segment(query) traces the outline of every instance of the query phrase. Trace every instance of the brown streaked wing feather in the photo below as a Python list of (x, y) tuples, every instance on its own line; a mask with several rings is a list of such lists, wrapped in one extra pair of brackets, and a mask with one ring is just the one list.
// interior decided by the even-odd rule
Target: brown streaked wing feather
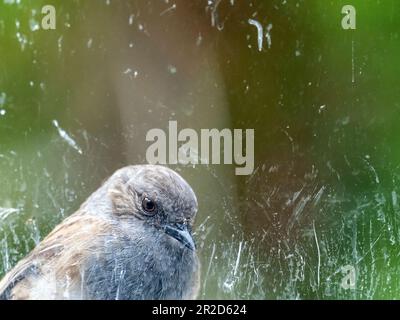
[[(0, 283), (0, 299), (32, 299), (30, 291), (40, 279), (50, 273), (54, 273), (56, 281), (67, 277), (71, 280), (73, 284), (79, 285), (80, 279), (80, 266), (85, 262), (82, 253), (85, 251), (90, 251), (94, 243), (93, 235), (101, 236), (109, 226), (104, 220), (91, 216), (82, 215), (78, 212), (67, 219), (53, 230), (28, 256), (17, 264), (4, 278)], [(75, 242), (78, 237), (81, 241), (79, 243)]]

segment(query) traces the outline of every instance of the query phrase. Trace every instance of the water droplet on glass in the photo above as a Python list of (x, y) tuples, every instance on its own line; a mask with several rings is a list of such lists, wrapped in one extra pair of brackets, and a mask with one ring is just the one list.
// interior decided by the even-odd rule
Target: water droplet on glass
[(168, 65), (168, 70), (171, 74), (175, 74), (177, 73), (177, 69), (176, 67), (172, 65)]
[(28, 42), (28, 41), (25, 35), (21, 34), (22, 33), (18, 32), (16, 34), (17, 39), (20, 44), (22, 52), (23, 50), (24, 52), (25, 47)]
[(91, 38), (90, 38), (87, 43), (87, 48), (90, 49), (91, 48), (93, 43), (93, 39)]
[(4, 105), (6, 101), (6, 97), (7, 97), (5, 92), (1, 92), (3, 93), (0, 93), (0, 106), (3, 106)]
[(134, 21), (134, 17), (135, 17), (132, 13), (129, 18), (129, 25), (132, 25)]
[(29, 23), (30, 29), (33, 33), (34, 32), (40, 29), (39, 23), (35, 20), (34, 19), (30, 19)]

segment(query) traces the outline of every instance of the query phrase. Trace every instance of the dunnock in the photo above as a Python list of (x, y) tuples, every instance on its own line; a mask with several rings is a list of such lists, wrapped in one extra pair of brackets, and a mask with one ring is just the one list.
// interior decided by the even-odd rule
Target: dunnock
[(117, 171), (96, 191), (89, 197), (79, 210), (56, 227), (31, 253), (11, 270), (0, 283), (0, 299), (97, 299), (192, 299), (196, 297), (199, 285), (199, 263), (191, 234), (191, 230), (197, 210), (196, 196), (186, 181), (173, 171), (165, 167), (150, 165), (129, 166)]

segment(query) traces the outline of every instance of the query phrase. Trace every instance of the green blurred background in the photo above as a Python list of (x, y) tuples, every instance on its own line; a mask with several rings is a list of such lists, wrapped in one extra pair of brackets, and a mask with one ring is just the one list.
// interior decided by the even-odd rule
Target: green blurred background
[[(167, 128), (169, 120), (177, 120), (179, 128), (255, 128), (255, 170), (252, 176), (236, 177), (232, 166), (218, 165), (190, 167), (174, 166), (190, 183), (198, 195), (200, 206), (196, 234), (202, 266), (202, 298), (289, 299), (400, 299), (400, 199), (400, 141), (399, 137), (400, 103), (400, 2), (393, 0), (320, 1), (316, 0), (237, 1), (233, 0), (186, 1), (182, 0), (70, 0), (66, 1), (0, 0), (0, 277), (31, 250), (52, 228), (70, 214), (116, 169), (125, 165), (145, 162), (146, 132), (153, 128)], [(41, 7), (47, 4), (53, 4), (57, 11), (57, 30), (41, 30)], [(357, 9), (357, 30), (343, 30), (341, 9), (350, 3)], [(256, 28), (247, 22), (251, 18), (270, 28), (271, 47), (264, 38), (263, 50), (258, 52)], [(348, 266), (355, 269), (355, 287), (344, 289), (342, 268)]]

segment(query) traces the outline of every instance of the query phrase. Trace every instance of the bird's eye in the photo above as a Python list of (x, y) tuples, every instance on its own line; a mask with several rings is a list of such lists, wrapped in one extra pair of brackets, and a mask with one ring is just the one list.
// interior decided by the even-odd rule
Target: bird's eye
[(150, 214), (154, 214), (156, 211), (157, 207), (155, 202), (149, 198), (148, 197), (144, 197), (142, 201), (142, 204), (143, 210)]

